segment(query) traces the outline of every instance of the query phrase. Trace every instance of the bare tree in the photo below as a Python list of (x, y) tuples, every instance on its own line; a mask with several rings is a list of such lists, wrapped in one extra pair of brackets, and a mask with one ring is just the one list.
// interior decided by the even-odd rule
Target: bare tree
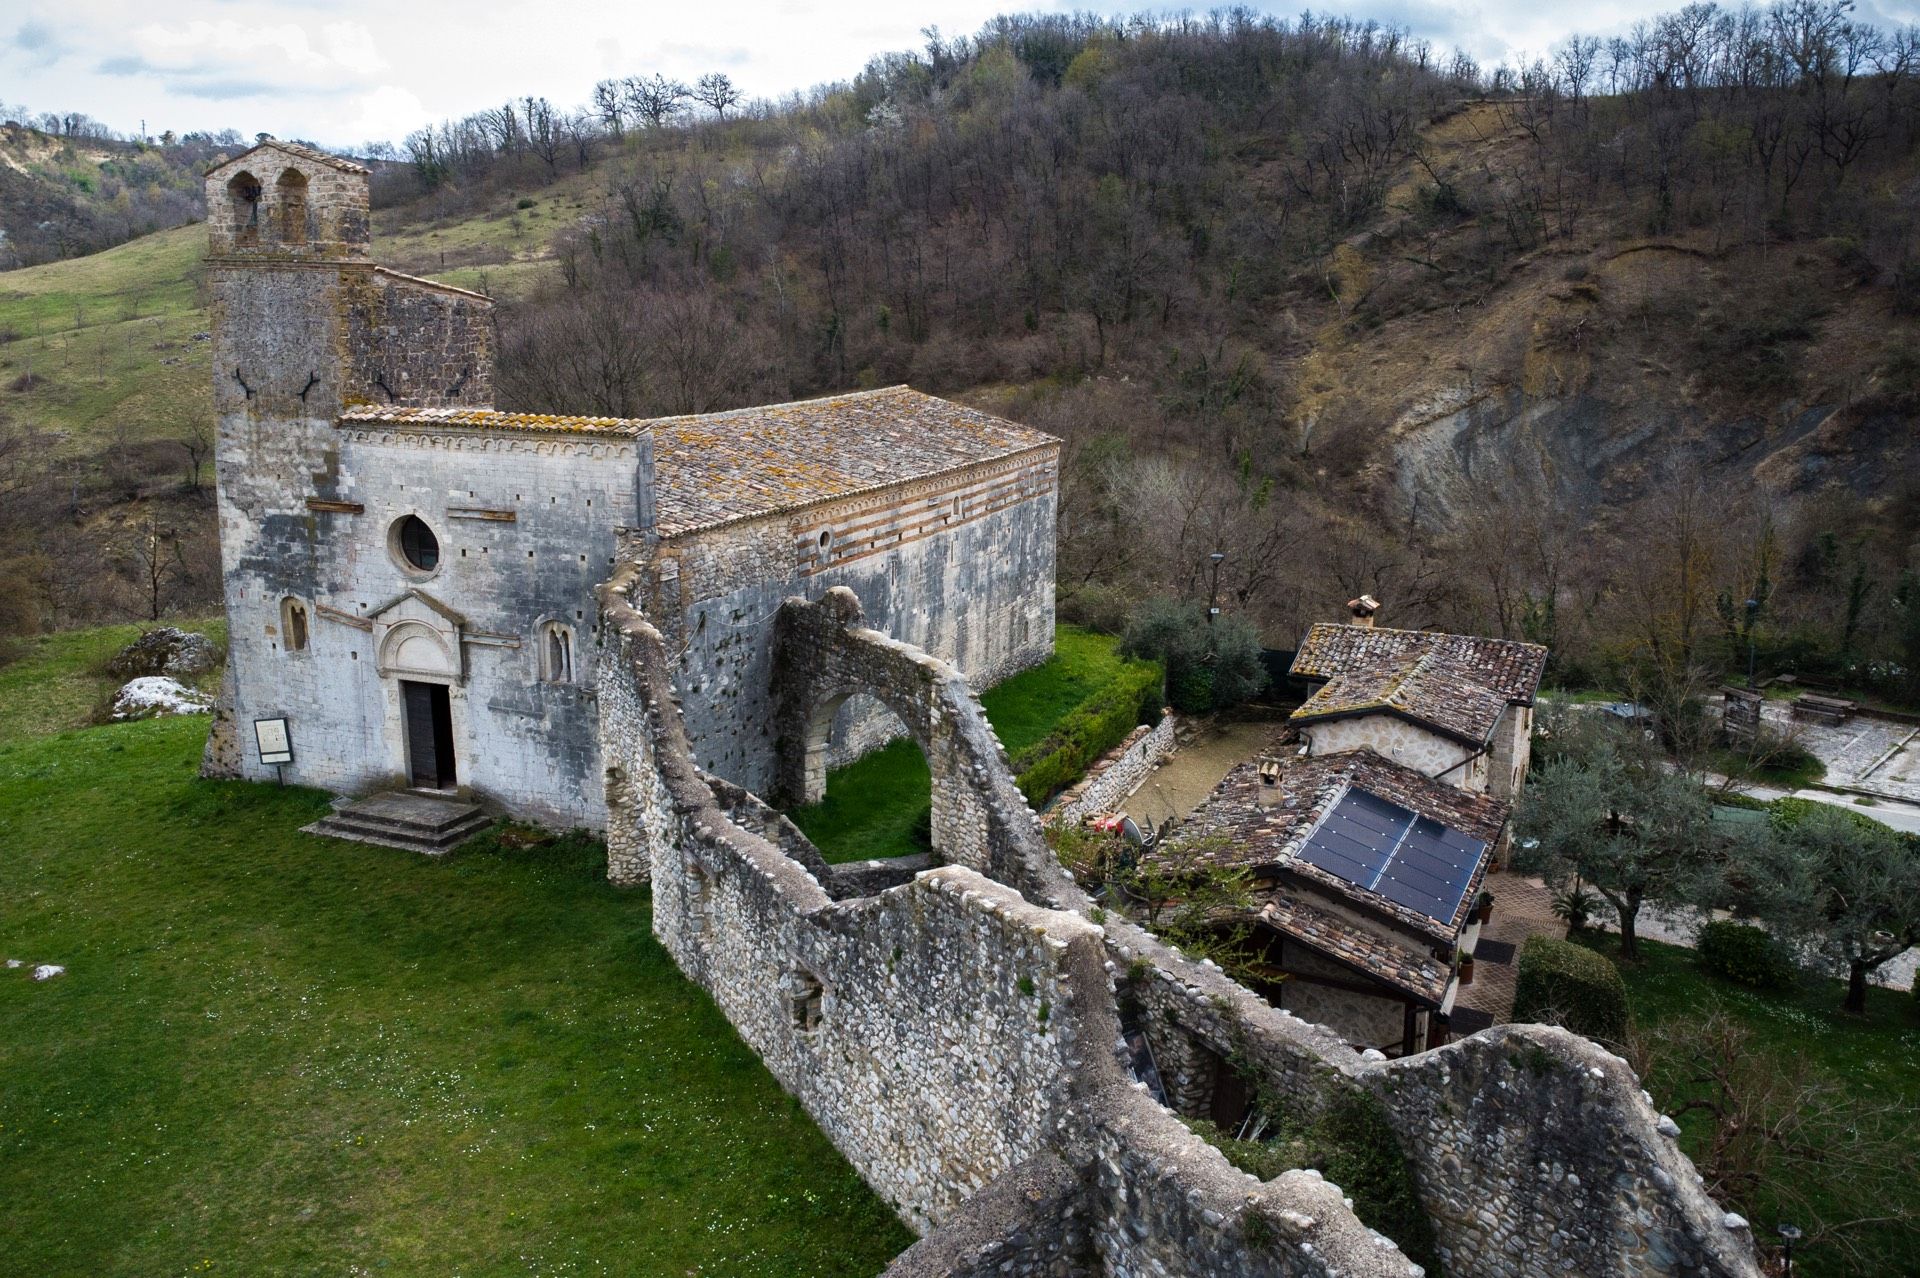
[(622, 83), (626, 107), (650, 128), (659, 129), (674, 121), (681, 113), (691, 92), (685, 84), (656, 73), (650, 77), (629, 77)]
[(727, 75), (720, 73), (710, 73), (700, 77), (691, 92), (694, 99), (713, 110), (717, 118), (724, 120), (728, 110), (742, 100), (743, 96)]

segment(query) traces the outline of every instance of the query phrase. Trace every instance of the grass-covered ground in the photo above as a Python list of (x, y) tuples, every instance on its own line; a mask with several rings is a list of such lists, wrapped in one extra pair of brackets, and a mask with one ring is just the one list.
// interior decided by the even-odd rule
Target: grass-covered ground
[(325, 805), (315, 792), (196, 779), (204, 719), (176, 719), (38, 736), (22, 725), (63, 722), (88, 694), (35, 710), (19, 664), (0, 673), (9, 734), (0, 741), (0, 957), (66, 964), (67, 975), (37, 984), (26, 969), (0, 970), (0, 1272), (25, 1275), (338, 1274), (874, 1274), (911, 1239), (650, 936), (647, 897), (606, 886), (601, 848), (578, 838), (529, 847), (482, 842), (444, 862), (297, 834)]
[[(120, 683), (102, 672), (106, 662), (150, 626), (129, 625), (6, 640), (11, 660), (0, 666), (0, 748), (29, 738), (85, 726), (103, 708)], [(224, 618), (170, 620), (167, 624), (207, 635), (219, 643), (225, 642)], [(218, 671), (200, 683), (209, 691), (218, 687)]]
[[(1841, 1013), (1842, 983), (1806, 975), (1794, 990), (1778, 993), (1756, 992), (1704, 973), (1692, 951), (1642, 940), (1640, 962), (1620, 964), (1636, 1021), (1643, 1030), (1666, 1024), (1694, 1030), (1715, 1010), (1724, 1011), (1750, 1030), (1755, 1047), (1767, 1058), (1762, 1067), (1784, 1073), (1802, 1061), (1847, 1095), (1908, 1108), (1908, 1116), (1894, 1125), (1908, 1139), (1920, 1144), (1920, 1007), (1909, 993), (1870, 987), (1867, 1017), (1857, 1018)], [(1793, 1174), (1824, 1219), (1836, 1222), (1883, 1214), (1893, 1203), (1920, 1212), (1920, 1184), (1901, 1177), (1877, 1178), (1847, 1155), (1855, 1134), (1834, 1129), (1818, 1139), (1829, 1156), (1811, 1172), (1803, 1166)], [(1920, 1232), (1889, 1225), (1866, 1228), (1856, 1240), (1863, 1254), (1857, 1260), (1835, 1244), (1806, 1246), (1796, 1257), (1795, 1273), (1817, 1278), (1905, 1278), (1919, 1271)], [(1812, 1221), (1793, 1218), (1768, 1199), (1753, 1212), (1756, 1237), (1771, 1244), (1783, 1218), (1807, 1228)], [(1655, 1097), (1667, 1106), (1702, 1091), (1677, 1073), (1648, 1080)], [(1684, 1148), (1697, 1156), (1707, 1125), (1701, 1115), (1680, 1115)], [(1617, 957), (1615, 938), (1586, 936), (1583, 942)]]
[[(830, 774), (824, 801), (789, 813), (831, 863), (908, 855), (928, 850), (931, 775), (924, 756), (914, 741), (905, 737)], [(1115, 638), (1064, 625), (1056, 631), (1055, 654), (1047, 663), (1006, 680), (981, 696), (983, 708), (1011, 757), (1045, 738), (1064, 718), (1110, 682), (1129, 662), (1115, 651)]]

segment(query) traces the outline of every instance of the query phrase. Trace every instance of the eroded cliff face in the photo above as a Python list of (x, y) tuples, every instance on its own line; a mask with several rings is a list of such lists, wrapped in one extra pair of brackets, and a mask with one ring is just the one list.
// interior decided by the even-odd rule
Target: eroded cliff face
[(1303, 438), (1321, 447), (1342, 432), (1373, 432), (1365, 472), (1400, 517), (1441, 528), (1492, 499), (1544, 504), (1581, 524), (1616, 512), (1674, 482), (1697, 480), (1727, 493), (1760, 493), (1789, 506), (1835, 484), (1869, 499), (1884, 495), (1919, 463), (1920, 400), (1905, 336), (1915, 323), (1895, 313), (1887, 291), (1860, 287), (1821, 250), (1770, 246), (1699, 247), (1683, 237), (1540, 251), (1516, 263), (1496, 287), (1456, 305), (1391, 311), (1410, 264), (1395, 257), (1391, 236), (1365, 237), (1343, 257), (1346, 303), (1312, 334), (1297, 368)]

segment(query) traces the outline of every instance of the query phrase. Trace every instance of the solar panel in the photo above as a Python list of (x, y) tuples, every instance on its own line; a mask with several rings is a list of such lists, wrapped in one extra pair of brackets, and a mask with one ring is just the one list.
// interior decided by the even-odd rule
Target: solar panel
[(1487, 844), (1364, 791), (1349, 789), (1309, 836), (1298, 854), (1300, 858), (1352, 884), (1378, 893), (1390, 901), (1444, 923), (1451, 923)]

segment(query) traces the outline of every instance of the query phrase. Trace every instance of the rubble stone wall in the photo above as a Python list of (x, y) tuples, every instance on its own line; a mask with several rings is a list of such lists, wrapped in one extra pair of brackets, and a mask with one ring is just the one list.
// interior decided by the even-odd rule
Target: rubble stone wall
[[(1048, 854), (1031, 813), (1016, 821), (1006, 763), (970, 725), (964, 780), (989, 818), (987, 872), (949, 864), (871, 896), (835, 900), (808, 858), (782, 847), (799, 837), (738, 806), (743, 826), (692, 758), (676, 703), (668, 646), (632, 603), (639, 570), (627, 568), (600, 591), (608, 647), (598, 666), (614, 855), (648, 858), (656, 930), (687, 975), (702, 985), (863, 1176), (928, 1240), (900, 1258), (900, 1278), (935, 1272), (1065, 1274), (1414, 1275), (1406, 1256), (1356, 1218), (1339, 1188), (1307, 1169), (1262, 1182), (1239, 1172), (1133, 1081), (1117, 1045), (1123, 1013), (1167, 1046), (1160, 1058), (1195, 1074), (1230, 1062), (1264, 1105), (1312, 1116), (1346, 1088), (1367, 1088), (1386, 1105), (1452, 1271), (1526, 1276), (1678, 1274), (1758, 1278), (1746, 1230), (1725, 1224), (1618, 1059), (1564, 1031), (1515, 1026), (1401, 1062), (1370, 1059), (1118, 918), (1101, 915)], [(949, 666), (861, 627), (850, 595), (788, 609), (811, 651), (897, 700), (916, 680), (939, 713), (972, 725), (977, 706)], [(1197, 1078), (1174, 1078), (1175, 1103), (1202, 1103)], [(1017, 1208), (1023, 1183), (1051, 1207), (1043, 1214)]]
[(1157, 724), (1138, 727), (1119, 745), (1096, 761), (1082, 780), (1062, 793), (1043, 816), (1048, 825), (1072, 826), (1089, 816), (1115, 810), (1174, 749), (1177, 719), (1168, 709)]
[[(788, 597), (820, 598), (837, 586), (853, 591), (870, 626), (951, 663), (978, 689), (1045, 661), (1053, 653), (1056, 447), (1050, 447), (778, 515), (667, 537), (651, 552), (656, 578), (647, 614), (660, 618), (680, 656), (685, 713), (695, 755), (703, 768), (762, 794), (774, 789), (772, 620)], [(902, 727), (875, 698), (855, 696), (840, 708), (828, 747), (835, 767), (900, 734)]]

